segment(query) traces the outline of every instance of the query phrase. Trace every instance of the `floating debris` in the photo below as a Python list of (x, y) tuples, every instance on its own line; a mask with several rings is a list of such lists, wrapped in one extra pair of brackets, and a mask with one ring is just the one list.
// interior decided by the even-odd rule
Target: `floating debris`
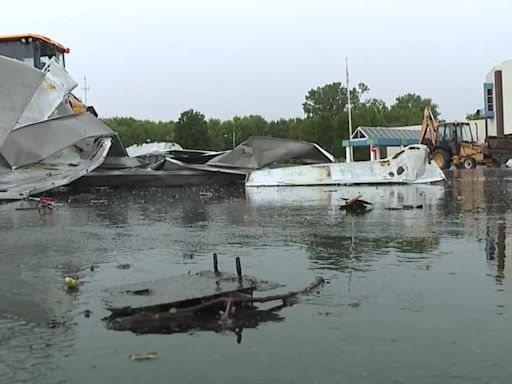
[(400, 207), (387, 207), (384, 209), (389, 210), (408, 210), (419, 209), (423, 209), (424, 207), (422, 204), (414, 206), (415, 205), (404, 205)]
[(15, 210), (19, 211), (23, 211), (36, 210), (43, 214), (49, 212), (47, 213), (52, 213), (55, 208), (61, 204), (57, 204), (56, 199), (51, 197), (46, 196), (42, 196), (38, 198), (30, 197), (25, 200), (30, 201), (34, 201), (37, 203), (33, 206), (24, 206), (16, 207)]
[(77, 280), (71, 277), (67, 277), (64, 279), (64, 283), (68, 290), (72, 291), (74, 290), (78, 290), (79, 286), (79, 284)]
[(130, 354), (129, 356), (130, 360), (137, 361), (147, 361), (159, 359), (159, 357), (158, 353), (154, 352), (149, 352), (151, 353), (138, 353)]
[(340, 210), (344, 210), (348, 212), (355, 213), (363, 213), (371, 211), (373, 208), (373, 203), (371, 203), (361, 199), (362, 195), (357, 196), (350, 199), (343, 199), (346, 201), (345, 204), (340, 206)]

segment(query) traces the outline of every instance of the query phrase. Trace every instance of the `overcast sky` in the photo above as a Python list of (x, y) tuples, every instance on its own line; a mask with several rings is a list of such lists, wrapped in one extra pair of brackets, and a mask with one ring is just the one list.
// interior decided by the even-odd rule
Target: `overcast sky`
[[(345, 56), (350, 57), (350, 83), (364, 82), (371, 88), (371, 95), (390, 103), (400, 94), (415, 92), (432, 99), (439, 104), (443, 119), (459, 119), (483, 106), (482, 82), (493, 66), (512, 58), (512, 2), (508, 0), (398, 0), (394, 1), (376, 0), (218, 0), (153, 0), (121, 1), (91, 0), (81, 1), (24, 1), (2, 3), (1, 34), (32, 32), (47, 35), (70, 47), (67, 63), (68, 70), (82, 86), (85, 75), (90, 86), (89, 103), (94, 105), (102, 116), (126, 116), (163, 120), (176, 120), (182, 111), (193, 107), (209, 117), (230, 118), (236, 115), (260, 114), (268, 119), (303, 116), (302, 103), (308, 90), (335, 81), (345, 81)], [(79, 88), (75, 93), (82, 98), (84, 92)]]

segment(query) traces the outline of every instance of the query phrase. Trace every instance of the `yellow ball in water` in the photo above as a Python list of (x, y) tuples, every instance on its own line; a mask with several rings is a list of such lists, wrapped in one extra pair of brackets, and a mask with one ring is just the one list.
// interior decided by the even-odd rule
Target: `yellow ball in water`
[(64, 281), (65, 284), (68, 289), (78, 289), (78, 284), (77, 280), (76, 280), (71, 277), (66, 277)]

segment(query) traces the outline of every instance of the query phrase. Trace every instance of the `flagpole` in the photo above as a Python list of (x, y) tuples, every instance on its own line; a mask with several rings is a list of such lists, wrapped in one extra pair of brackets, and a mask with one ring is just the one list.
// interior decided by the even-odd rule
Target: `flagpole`
[[(351, 105), (350, 91), (349, 80), (349, 74), (348, 57), (346, 57), (346, 79), (347, 97), (348, 113), (349, 135), (349, 141), (352, 137), (352, 126)], [(351, 145), (347, 147), (346, 154), (346, 162), (350, 162), (353, 161), (353, 150)]]

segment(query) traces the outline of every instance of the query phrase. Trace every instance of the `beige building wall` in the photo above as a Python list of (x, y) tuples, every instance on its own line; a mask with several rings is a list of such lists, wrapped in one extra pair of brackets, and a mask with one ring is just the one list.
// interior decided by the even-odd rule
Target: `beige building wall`
[[(502, 95), (503, 99), (503, 116), (504, 134), (512, 134), (512, 59), (501, 64), (496, 66), (486, 75), (485, 82), (494, 84), (495, 76), (494, 78), (496, 70), (501, 70), (502, 74), (502, 85), (503, 91)], [(488, 125), (489, 135), (496, 135), (496, 117), (488, 119)], [(494, 86), (494, 93), (493, 91), (495, 114), (496, 112), (496, 86)], [(479, 133), (481, 130), (479, 122)], [(484, 126), (484, 132), (485, 130), (485, 124)]]
[(503, 110), (504, 132), (506, 134), (512, 134), (512, 59), (502, 64), (502, 74), (503, 96)]

